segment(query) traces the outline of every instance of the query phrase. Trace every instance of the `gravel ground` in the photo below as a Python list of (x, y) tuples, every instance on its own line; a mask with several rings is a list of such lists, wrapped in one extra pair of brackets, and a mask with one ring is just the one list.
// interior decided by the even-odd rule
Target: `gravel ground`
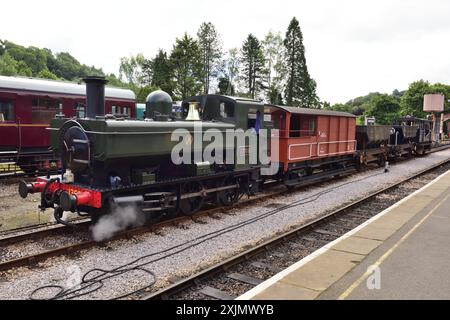
[[(3, 182), (0, 182), (0, 232), (13, 229), (27, 226), (31, 226), (54, 221), (53, 214), (53, 210), (48, 209), (43, 212), (37, 208), (40, 203), (40, 193), (31, 194), (30, 193), (26, 199), (21, 198), (18, 193), (18, 184), (7, 184)], [(72, 213), (65, 213), (64, 219), (72, 219), (77, 217), (77, 215)]]
[[(257, 206), (249, 206), (244, 209), (221, 215), (221, 219), (205, 218), (206, 224), (193, 222), (173, 227), (166, 227), (157, 234), (144, 234), (129, 240), (122, 240), (111, 242), (107, 246), (99, 247), (82, 252), (74, 257), (57, 257), (39, 264), (33, 269), (24, 268), (14, 269), (0, 275), (0, 299), (27, 299), (32, 291), (40, 286), (49, 285), (68, 286), (75, 279), (78, 272), (82, 275), (93, 268), (112, 269), (140, 258), (139, 264), (145, 263), (145, 269), (156, 274), (156, 282), (150, 290), (169, 284), (167, 279), (189, 275), (240, 251), (247, 249), (273, 236), (303, 223), (337, 207), (350, 202), (382, 187), (401, 180), (411, 174), (450, 157), (450, 149), (392, 165), (390, 172), (384, 173), (379, 169), (356, 174), (346, 178), (303, 189), (297, 192), (285, 194), (274, 200), (260, 202)], [(104, 287), (80, 298), (84, 299), (106, 299), (115, 297), (143, 287), (153, 282), (153, 277), (141, 269), (133, 269), (103, 282)], [(162, 249), (167, 251), (163, 254), (172, 253), (193, 243), (199, 237), (248, 220), (274, 209), (265, 207), (275, 202), (285, 204), (307, 198), (327, 190), (331, 191), (322, 195), (317, 199), (283, 211), (213, 238), (172, 256), (155, 262), (150, 261), (163, 256)], [(55, 287), (41, 292), (37, 297), (47, 298), (59, 291)], [(154, 253), (159, 254), (146, 258), (141, 257)], [(181, 245), (176, 249), (170, 249), (176, 245)], [(93, 275), (99, 275), (98, 271)]]
[(71, 231), (66, 234), (59, 234), (41, 238), (37, 242), (35, 239), (31, 239), (8, 245), (3, 248), (0, 248), (0, 263), (3, 262), (42, 252), (73, 244), (91, 239), (89, 232), (82, 230), (75, 231)]

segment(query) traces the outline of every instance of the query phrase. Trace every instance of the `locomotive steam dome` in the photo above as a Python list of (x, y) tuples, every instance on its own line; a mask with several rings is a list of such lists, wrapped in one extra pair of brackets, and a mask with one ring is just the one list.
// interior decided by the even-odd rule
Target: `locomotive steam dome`
[(162, 121), (168, 119), (172, 112), (172, 99), (169, 94), (161, 90), (156, 91), (152, 92), (147, 96), (146, 101), (146, 114), (145, 119), (152, 119)]

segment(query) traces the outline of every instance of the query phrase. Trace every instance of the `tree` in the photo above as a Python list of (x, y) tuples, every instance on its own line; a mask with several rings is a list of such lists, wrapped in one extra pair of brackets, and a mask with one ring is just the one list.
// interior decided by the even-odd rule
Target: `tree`
[(119, 70), (119, 79), (122, 81), (125, 77), (125, 81), (133, 85), (142, 86), (148, 84), (149, 80), (149, 76), (146, 72), (148, 69), (148, 62), (142, 54), (137, 54), (136, 56), (124, 57), (121, 58)]
[(226, 77), (221, 77), (219, 78), (218, 89), (218, 93), (222, 95), (229, 95), (233, 96), (235, 93), (234, 87), (231, 83), (229, 79)]
[(444, 95), (444, 112), (448, 113), (450, 110), (450, 85), (448, 85), (440, 83), (436, 83), (431, 86), (429, 94), (430, 93), (440, 93)]
[(400, 91), (396, 89), (394, 89), (391, 95), (397, 98), (401, 98), (401, 97), (404, 93), (404, 91)]
[(400, 104), (399, 99), (387, 94), (380, 94), (382, 95), (375, 96), (369, 104), (369, 108), (365, 111), (367, 116), (374, 116), (376, 120), (376, 123), (388, 125), (393, 123), (393, 120), (399, 117), (400, 113)]
[(201, 51), (203, 75), (203, 91), (205, 94), (209, 94), (210, 84), (211, 78), (217, 76), (218, 72), (220, 59), (222, 55), (221, 44), (219, 36), (214, 26), (211, 22), (205, 22), (201, 24), (201, 25), (197, 33), (198, 41), (199, 46)]
[(5, 41), (4, 41), (0, 39), (0, 56), (2, 56), (5, 52), (6, 50)]
[(54, 80), (58, 80), (58, 77), (47, 69), (42, 69), (37, 75), (38, 78), (41, 78)]
[(441, 93), (446, 97), (444, 105), (446, 111), (450, 110), (450, 105), (448, 101), (450, 97), (450, 86), (443, 84), (439, 83), (431, 84), (428, 81), (420, 80), (411, 83), (408, 88), (404, 93), (401, 98), (401, 113), (404, 115), (409, 115), (424, 118), (427, 116), (427, 113), (423, 111), (424, 94)]
[(264, 72), (264, 61), (265, 63), (264, 55), (260, 41), (256, 37), (251, 34), (249, 34), (241, 50), (242, 71), (242, 75), (243, 79), (246, 84), (247, 91), (249, 96), (254, 99), (259, 92), (264, 88), (263, 80)]
[[(34, 47), (29, 47), (27, 48), (13, 43), (5, 40), (5, 51), (16, 61), (21, 63), (20, 70), (21, 68), (20, 74), (28, 76), (36, 75), (40, 71), (46, 68), (46, 56), (42, 50), (38, 48)], [(30, 71), (31, 69), (31, 75)]]
[[(235, 94), (236, 82), (235, 80), (239, 78), (240, 61), (239, 50), (236, 48), (231, 48), (228, 52), (225, 58), (221, 61), (220, 68), (221, 77), (219, 79), (219, 86), (220, 84), (220, 79), (222, 79), (222, 88), (218, 88), (221, 93), (223, 88), (224, 90), (223, 94), (231, 95), (232, 96)], [(227, 86), (228, 85), (226, 89), (223, 86), (226, 82)]]
[(108, 85), (115, 87), (124, 88), (128, 88), (129, 86), (129, 85), (123, 82), (117, 78), (115, 74), (111, 73), (111, 74), (106, 75), (106, 80), (108, 80)]
[(267, 81), (269, 89), (272, 94), (275, 92), (281, 92), (284, 80), (285, 71), (285, 56), (286, 56), (283, 44), (283, 40), (279, 32), (275, 34), (270, 30), (262, 42), (263, 45), (264, 55), (266, 59)]
[(90, 67), (80, 63), (72, 56), (66, 52), (59, 53), (55, 55), (47, 48), (42, 49), (35, 47), (25, 47), (5, 40), (0, 42), (0, 58), (2, 61), (2, 73), (9, 75), (17, 75), (49, 78), (51, 79), (60, 78), (73, 81), (76, 81), (88, 75), (104, 75), (102, 69), (98, 69), (93, 66)]
[(268, 98), (270, 102), (271, 103), (277, 105), (283, 105), (283, 99), (281, 91), (274, 85), (273, 85), (269, 87)]
[(59, 77), (69, 80), (73, 80), (79, 76), (80, 68), (80, 64), (73, 56), (66, 52), (63, 52), (56, 54), (56, 69), (54, 73)]
[(174, 83), (174, 95), (178, 98), (183, 99), (198, 94), (202, 88), (202, 66), (201, 51), (196, 40), (195, 40), (186, 33), (185, 33), (181, 39), (177, 39), (170, 56), (170, 62), (172, 67)]
[(309, 75), (306, 63), (305, 50), (303, 43), (303, 37), (298, 20), (294, 17), (289, 24), (284, 43), (286, 51), (286, 64), (287, 80), (285, 91), (286, 102), (288, 105), (312, 107), (318, 107), (318, 98), (316, 94), (316, 83)]
[(12, 76), (17, 75), (17, 70), (16, 65), (17, 67), (17, 61), (12, 58), (8, 53), (4, 53), (4, 54), (0, 56), (0, 75), (8, 76)]
[(426, 117), (426, 113), (423, 110), (423, 99), (425, 94), (430, 93), (431, 87), (428, 81), (421, 80), (411, 83), (401, 98), (401, 103), (400, 103), (402, 115), (407, 115), (419, 117), (421, 118)]
[(151, 69), (152, 73), (151, 78), (151, 85), (159, 88), (167, 93), (172, 96), (173, 94), (172, 69), (170, 62), (167, 56), (167, 53), (160, 49), (157, 54), (152, 60), (150, 66), (151, 64)]

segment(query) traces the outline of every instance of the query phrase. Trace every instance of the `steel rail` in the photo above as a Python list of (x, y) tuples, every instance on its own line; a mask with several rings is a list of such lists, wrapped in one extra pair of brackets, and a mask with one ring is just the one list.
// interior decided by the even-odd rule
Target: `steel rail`
[(246, 250), (226, 259), (203, 270), (191, 276), (181, 280), (167, 287), (140, 298), (143, 300), (165, 300), (172, 296), (197, 284), (203, 279), (213, 277), (214, 275), (224, 271), (239, 263), (250, 259), (250, 258), (260, 254), (278, 244), (285, 242), (294, 237), (316, 228), (328, 221), (335, 218), (349, 209), (365, 202), (379, 195), (395, 188), (411, 180), (421, 176), (450, 162), (449, 158), (437, 164), (413, 174), (402, 180), (379, 190), (373, 192), (366, 196), (334, 210), (303, 225), (270, 239), (259, 245), (253, 248)]
[[(230, 207), (219, 206), (204, 210), (189, 216), (181, 216), (147, 226), (127, 230), (119, 232), (106, 241), (100, 242), (89, 240), (37, 253), (6, 261), (0, 262), (0, 271), (4, 271), (13, 268), (27, 266), (35, 264), (44, 261), (49, 258), (66, 254), (71, 254), (81, 250), (98, 246), (104, 246), (105, 242), (122, 239), (128, 239), (134, 236), (149, 232), (155, 232), (160, 228), (185, 222), (192, 221), (196, 222), (199, 218), (226, 210), (233, 210), (253, 204), (259, 201), (263, 201), (286, 193), (286, 189), (279, 190), (266, 194), (260, 194), (241, 201)], [(59, 234), (68, 227), (56, 225), (47, 229), (39, 231), (35, 233), (29, 233), (22, 235), (0, 238), (0, 245), (16, 243), (30, 239), (37, 239), (43, 236), (50, 236), (54, 234)], [(403, 180), (386, 188), (388, 189), (393, 188), (399, 184), (403, 183), (438, 167), (450, 161), (450, 158), (418, 172)], [(385, 188), (361, 199), (363, 201), (385, 191)], [(79, 222), (81, 227), (89, 225), (90, 221)], [(350, 206), (356, 205), (360, 200), (352, 204)], [(337, 210), (339, 211), (344, 210), (345, 208)], [(314, 180), (311, 184), (315, 183)]]

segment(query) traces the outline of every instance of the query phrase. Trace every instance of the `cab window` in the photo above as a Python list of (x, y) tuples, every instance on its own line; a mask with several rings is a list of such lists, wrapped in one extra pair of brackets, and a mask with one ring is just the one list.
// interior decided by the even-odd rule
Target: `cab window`
[(10, 101), (0, 100), (0, 122), (7, 122), (14, 121), (14, 107), (12, 102)]
[(220, 113), (221, 117), (225, 119), (228, 118), (233, 118), (234, 116), (234, 104), (225, 102), (221, 101), (223, 102), (220, 102)]

